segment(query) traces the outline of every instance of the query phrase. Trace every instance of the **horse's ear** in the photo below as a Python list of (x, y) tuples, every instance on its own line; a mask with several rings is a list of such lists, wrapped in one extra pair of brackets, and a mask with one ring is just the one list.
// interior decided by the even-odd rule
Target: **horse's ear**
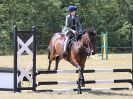
[(88, 29), (88, 32), (90, 36), (96, 36), (96, 32), (94, 28), (95, 27), (92, 27)]
[(85, 30), (81, 33), (84, 34), (89, 31)]
[(78, 34), (77, 37), (77, 41), (81, 39), (82, 35), (83, 34)]
[(94, 32), (89, 32), (89, 35), (92, 36), (96, 36), (96, 33)]

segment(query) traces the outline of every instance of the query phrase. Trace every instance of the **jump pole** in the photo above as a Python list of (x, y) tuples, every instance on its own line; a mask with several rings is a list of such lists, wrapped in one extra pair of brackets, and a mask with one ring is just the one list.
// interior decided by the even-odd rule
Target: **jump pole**
[(17, 26), (14, 26), (14, 31), (13, 29), (14, 37), (14, 47), (13, 45), (14, 49), (14, 92), (17, 92), (17, 75), (16, 77), (17, 73), (17, 46), (18, 48), (17, 44), (18, 46), (17, 39)]
[(106, 33), (102, 32), (101, 33), (101, 48), (102, 60), (104, 60), (104, 59), (108, 60), (108, 32), (106, 30)]
[(33, 44), (32, 49), (33, 47), (33, 77), (32, 75), (33, 81), (33, 91), (36, 91), (36, 36), (37, 30), (35, 26), (32, 27), (33, 37)]
[(133, 88), (133, 25), (132, 28), (132, 74), (131, 72), (132, 76), (132, 90)]

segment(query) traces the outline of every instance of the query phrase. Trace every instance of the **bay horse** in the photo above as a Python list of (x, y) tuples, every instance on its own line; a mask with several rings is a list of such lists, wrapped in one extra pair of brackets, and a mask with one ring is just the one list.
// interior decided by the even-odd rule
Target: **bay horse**
[(48, 55), (49, 63), (48, 70), (50, 70), (51, 64), (54, 59), (55, 61), (55, 70), (59, 69), (58, 68), (59, 61), (62, 59), (64, 59), (68, 61), (74, 66), (78, 69), (79, 76), (77, 84), (78, 84), (78, 90), (77, 88), (78, 93), (82, 93), (81, 90), (81, 86), (83, 87), (85, 86), (84, 81), (83, 71), (85, 67), (86, 57), (87, 59), (88, 54), (91, 55), (95, 55), (96, 51), (96, 33), (94, 29), (95, 28), (90, 28), (86, 30), (82, 33), (82, 35), (77, 38), (79, 39), (76, 39), (72, 40), (71, 47), (70, 46), (69, 51), (68, 55), (69, 54), (67, 58), (65, 56), (64, 58), (63, 52), (63, 48), (65, 39), (65, 35), (61, 33), (55, 33), (52, 38), (49, 45), (48, 50), (49, 50)]

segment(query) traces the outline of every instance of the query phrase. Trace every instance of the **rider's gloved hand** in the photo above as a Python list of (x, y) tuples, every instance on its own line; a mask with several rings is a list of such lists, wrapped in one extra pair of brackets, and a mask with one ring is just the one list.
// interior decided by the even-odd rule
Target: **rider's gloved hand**
[(82, 35), (82, 33), (79, 33), (77, 36), (77, 40), (80, 40)]

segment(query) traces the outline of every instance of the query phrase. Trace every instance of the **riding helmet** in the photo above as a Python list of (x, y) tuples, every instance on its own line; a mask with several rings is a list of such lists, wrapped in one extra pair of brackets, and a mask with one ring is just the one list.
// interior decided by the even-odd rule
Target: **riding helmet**
[(70, 7), (69, 5), (67, 9), (68, 11), (69, 12), (76, 11), (77, 9), (77, 7), (72, 5), (70, 5)]

